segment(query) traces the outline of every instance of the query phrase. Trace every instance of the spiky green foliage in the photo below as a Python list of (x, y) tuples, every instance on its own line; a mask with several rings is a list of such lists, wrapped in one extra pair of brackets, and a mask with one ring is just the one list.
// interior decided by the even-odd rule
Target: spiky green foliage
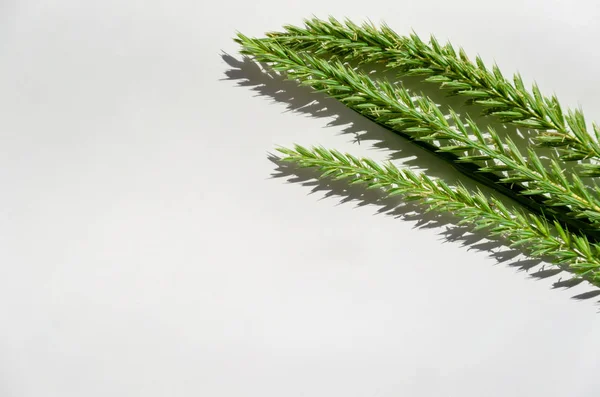
[(270, 32), (264, 40), (279, 43), (292, 50), (309, 52), (316, 55), (332, 55), (344, 61), (357, 61), (363, 63), (382, 62), (388, 67), (407, 75), (427, 76), (425, 81), (439, 84), (453, 94), (465, 96), (471, 102), (484, 106), (484, 113), (494, 115), (517, 126), (540, 130), (540, 134), (535, 139), (540, 145), (560, 148), (561, 159), (570, 161), (591, 160), (580, 164), (579, 176), (600, 176), (600, 128), (593, 123), (593, 136), (588, 130), (582, 110), (563, 110), (556, 96), (543, 96), (537, 85), (533, 84), (531, 91), (527, 90), (520, 75), (516, 73), (511, 81), (504, 77), (497, 65), (488, 68), (478, 55), (473, 63), (461, 48), (457, 50), (449, 43), (442, 45), (432, 36), (427, 44), (417, 35), (401, 36), (384, 24), (381, 28), (365, 23), (360, 26), (348, 20), (342, 23), (332, 17), (328, 21), (315, 18), (305, 21), (305, 27), (285, 26), (283, 32)]
[(530, 257), (550, 260), (553, 264), (600, 287), (600, 244), (592, 243), (583, 235), (572, 233), (556, 222), (551, 225), (542, 217), (512, 208), (508, 208), (503, 202), (493, 197), (488, 197), (480, 191), (473, 192), (459, 184), (453, 188), (441, 180), (434, 180), (423, 174), (419, 174), (407, 169), (399, 169), (390, 162), (381, 165), (368, 158), (361, 158), (320, 147), (308, 149), (297, 144), (294, 149), (284, 148), (277, 149), (285, 156), (281, 160), (299, 164), (300, 166), (318, 168), (322, 177), (348, 180), (350, 184), (363, 183), (370, 189), (380, 189), (388, 196), (400, 195), (406, 200), (416, 200), (428, 207), (428, 211), (449, 212), (460, 218), (459, 224), (470, 224), (473, 230), (488, 230), (490, 235), (503, 238), (509, 241), (511, 246), (523, 249)]
[(423, 96), (418, 96), (399, 86), (383, 81), (373, 81), (366, 75), (356, 71), (338, 61), (329, 61), (291, 50), (275, 42), (253, 39), (239, 34), (237, 40), (242, 46), (242, 53), (250, 55), (280, 72), (285, 72), (288, 78), (298, 80), (341, 101), (354, 110), (387, 128), (421, 143), (422, 147), (435, 152), (475, 179), (508, 195), (539, 214), (551, 215), (572, 228), (584, 230), (592, 239), (597, 239), (600, 226), (600, 202), (597, 189), (588, 189), (576, 175), (570, 181), (564, 174), (561, 164), (555, 159), (551, 159), (549, 169), (545, 168), (537, 154), (529, 149), (526, 157), (509, 137), (503, 140), (493, 129), (481, 131), (471, 119), (464, 120), (452, 110), (447, 118), (431, 100)]

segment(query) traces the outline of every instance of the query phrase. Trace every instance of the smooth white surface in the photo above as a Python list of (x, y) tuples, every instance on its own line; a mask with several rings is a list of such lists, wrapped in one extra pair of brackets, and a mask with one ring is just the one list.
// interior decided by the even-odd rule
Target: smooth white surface
[(415, 228), (415, 222), (376, 214), (378, 207), (339, 204), (339, 196), (320, 200), (324, 192), (308, 195), (312, 188), (270, 177), (276, 167), (266, 156), (278, 144), (321, 144), (384, 160), (389, 152), (374, 149), (370, 141), (354, 144), (342, 125), (323, 128), (333, 119), (286, 111), (286, 103), (278, 103), (225, 76), (232, 67), (221, 58), (222, 50), (240, 59), (231, 38), (236, 30), (255, 36), (314, 15), (386, 22), (400, 33), (434, 34), (500, 65), (506, 74), (520, 70), (528, 83), (535, 78), (546, 93), (556, 92), (565, 105), (582, 105), (589, 119), (600, 120), (598, 65), (599, 11), (596, 1), (327, 1), (284, 2), (280, 1), (11, 1), (0, 3), (0, 314), (0, 397), (135, 396), (341, 396), (348, 397), (435, 396), (597, 396), (599, 392), (600, 317), (594, 300), (576, 301), (569, 297), (587, 290), (551, 290), (553, 279), (537, 281), (481, 251), (443, 240), (442, 229)]

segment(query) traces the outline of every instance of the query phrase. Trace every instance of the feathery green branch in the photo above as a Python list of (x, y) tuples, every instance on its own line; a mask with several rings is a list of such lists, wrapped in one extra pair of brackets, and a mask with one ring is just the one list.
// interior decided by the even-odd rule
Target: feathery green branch
[(600, 287), (600, 244), (590, 243), (585, 236), (572, 233), (563, 227), (557, 222), (553, 222), (553, 229), (543, 217), (507, 208), (502, 202), (493, 197), (488, 198), (480, 191), (473, 193), (461, 185), (451, 187), (441, 180), (433, 180), (424, 174), (417, 174), (407, 169), (399, 169), (389, 162), (381, 165), (369, 159), (356, 157), (320, 147), (309, 149), (296, 145), (294, 149), (277, 148), (285, 156), (282, 160), (296, 163), (304, 167), (317, 167), (323, 177), (329, 177), (336, 180), (345, 179), (352, 183), (364, 183), (371, 189), (380, 189), (388, 196), (402, 195), (406, 200), (417, 200), (432, 210), (449, 212), (461, 218), (458, 224), (470, 224), (474, 230), (488, 229), (491, 236), (502, 237), (509, 241), (512, 247), (519, 247), (527, 252), (529, 256), (544, 259), (550, 258), (551, 263), (584, 279), (595, 285)]
[(450, 43), (442, 46), (432, 35), (428, 45), (414, 33), (408, 37), (398, 35), (385, 24), (379, 29), (366, 23), (360, 26), (348, 21), (342, 23), (333, 18), (326, 21), (314, 18), (305, 22), (305, 27), (285, 26), (285, 32), (269, 32), (265, 41), (275, 41), (290, 49), (310, 52), (316, 55), (330, 54), (344, 61), (358, 61), (362, 63), (383, 62), (388, 68), (397, 70), (406, 75), (430, 76), (424, 81), (437, 83), (454, 94), (465, 96), (473, 103), (483, 106), (485, 114), (491, 114), (515, 125), (542, 131), (535, 139), (540, 145), (560, 148), (561, 159), (571, 161), (590, 159), (595, 161), (581, 164), (580, 176), (600, 176), (600, 128), (593, 123), (594, 138), (589, 132), (583, 114), (580, 110), (569, 110), (564, 113), (556, 96), (547, 97), (542, 95), (537, 85), (533, 84), (531, 92), (527, 90), (519, 74), (515, 74), (512, 83), (504, 77), (495, 64), (489, 71), (479, 56), (472, 63), (462, 49), (456, 51)]
[(502, 141), (493, 129), (483, 132), (471, 120), (463, 121), (456, 113), (451, 112), (449, 121), (433, 102), (425, 97), (414, 97), (405, 89), (383, 81), (375, 82), (365, 75), (354, 71), (337, 61), (331, 62), (302, 53), (292, 51), (276, 43), (247, 37), (239, 33), (237, 41), (243, 46), (242, 53), (254, 56), (257, 61), (268, 63), (274, 70), (287, 73), (287, 78), (300, 80), (302, 84), (310, 86), (340, 100), (352, 109), (393, 131), (416, 141), (423, 147), (454, 163), (458, 169), (475, 179), (505, 194), (539, 214), (550, 214), (572, 228), (585, 230), (592, 238), (597, 239), (600, 222), (600, 201), (597, 196), (598, 191), (590, 192), (576, 175), (572, 181), (567, 180), (560, 165), (556, 160), (552, 160), (550, 169), (546, 171), (536, 153), (529, 149), (527, 158), (521, 154), (515, 143), (509, 139)]

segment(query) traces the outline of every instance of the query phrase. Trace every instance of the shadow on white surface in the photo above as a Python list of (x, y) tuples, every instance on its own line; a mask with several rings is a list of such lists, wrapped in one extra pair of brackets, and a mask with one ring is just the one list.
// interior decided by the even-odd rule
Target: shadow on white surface
[[(500, 193), (509, 195), (526, 188), (520, 185), (512, 185), (501, 183), (498, 175), (491, 173), (480, 173), (476, 165), (470, 163), (456, 162), (449, 167), (449, 161), (434, 154), (436, 148), (429, 144), (410, 140), (400, 135), (390, 133), (387, 129), (360, 115), (340, 102), (323, 94), (315, 93), (311, 88), (300, 86), (294, 81), (287, 80), (279, 74), (245, 56), (239, 60), (228, 54), (223, 54), (222, 59), (233, 68), (225, 72), (229, 80), (237, 80), (239, 86), (251, 87), (260, 96), (272, 98), (275, 102), (287, 104), (287, 110), (309, 115), (313, 117), (334, 119), (327, 123), (327, 127), (344, 126), (343, 134), (353, 134), (355, 143), (368, 142), (376, 149), (391, 152), (389, 160), (401, 160), (407, 166), (427, 170), (428, 175), (439, 177), (450, 182), (458, 179), (469, 188), (481, 188), (471, 177), (477, 176), (489, 181), (494, 181)], [(469, 117), (484, 129), (493, 128), (503, 138), (508, 137), (516, 143), (517, 147), (525, 147), (535, 144), (533, 138), (537, 133), (533, 130), (519, 129), (512, 125), (500, 122), (492, 117), (482, 115), (482, 107), (475, 105), (465, 106), (465, 100), (456, 96), (448, 96), (431, 84), (423, 83), (419, 77), (402, 77), (400, 81), (393, 72), (384, 70), (378, 65), (363, 68), (363, 72), (400, 84), (411, 92), (428, 97), (438, 104), (444, 114), (449, 114), (450, 108), (458, 112), (463, 118)], [(560, 215), (559, 218), (568, 228), (585, 230), (590, 239), (600, 242), (600, 234), (586, 220)], [(520, 202), (534, 212), (540, 212), (540, 205), (548, 199), (541, 195), (527, 195), (527, 199)], [(556, 156), (556, 149), (539, 147), (535, 149), (541, 162), (550, 168), (550, 158)], [(571, 211), (565, 207), (554, 207), (561, 215)], [(585, 178), (593, 189), (597, 188), (592, 178)], [(566, 170), (572, 171), (575, 163), (565, 163)], [(454, 172), (448, 173), (449, 168)]]
[[(430, 175), (448, 180), (457, 180), (461, 175), (445, 162), (421, 148), (411, 145), (409, 141), (400, 136), (393, 134), (335, 100), (264, 69), (247, 57), (242, 57), (241, 61), (228, 54), (223, 54), (222, 58), (232, 68), (225, 72), (228, 80), (235, 80), (239, 86), (250, 87), (260, 96), (270, 98), (275, 102), (286, 104), (286, 110), (305, 114), (319, 118), (333, 118), (326, 126), (344, 126), (343, 133), (354, 135), (355, 143), (370, 142), (374, 148), (391, 152), (390, 159), (400, 161), (406, 166), (424, 170)], [(354, 202), (360, 207), (370, 205), (379, 207), (376, 213), (415, 222), (415, 228), (446, 228), (440, 232), (444, 241), (458, 243), (467, 248), (487, 252), (498, 262), (528, 273), (532, 278), (541, 279), (558, 276), (563, 270), (553, 267), (546, 269), (547, 264), (540, 260), (527, 258), (520, 250), (508, 248), (505, 241), (497, 240), (489, 240), (485, 232), (470, 232), (468, 227), (457, 226), (457, 219), (449, 215), (424, 212), (424, 208), (414, 203), (405, 203), (399, 198), (384, 198), (379, 192), (367, 190), (360, 186), (350, 186), (343, 181), (335, 181), (319, 178), (316, 171), (297, 167), (280, 161), (276, 155), (270, 155), (269, 159), (278, 166), (272, 178), (285, 178), (292, 183), (298, 183), (312, 188), (311, 193), (324, 192), (326, 197), (340, 197), (340, 204)], [(412, 82), (412, 90), (420, 91), (433, 98), (443, 106), (457, 108), (457, 97), (444, 97), (439, 92), (431, 89), (431, 85)], [(581, 284), (583, 280), (572, 277), (568, 272), (566, 278), (561, 277), (553, 283), (553, 288), (572, 288)], [(592, 290), (572, 296), (573, 299), (581, 300), (592, 299), (600, 294), (600, 289), (592, 286)], [(462, 177), (460, 182), (469, 187), (477, 186), (471, 181), (466, 181)], [(517, 130), (511, 127), (514, 136)], [(530, 139), (522, 135), (525, 140)]]

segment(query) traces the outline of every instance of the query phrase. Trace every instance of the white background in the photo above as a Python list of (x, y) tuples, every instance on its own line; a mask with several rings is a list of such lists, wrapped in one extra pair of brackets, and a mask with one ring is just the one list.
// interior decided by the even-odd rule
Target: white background
[[(0, 9), (0, 397), (135, 396), (388, 397), (407, 396), (597, 396), (600, 391), (600, 317), (596, 300), (570, 299), (590, 288), (551, 289), (558, 277), (539, 280), (471, 245), (444, 239), (444, 228), (417, 228), (417, 220), (378, 214), (377, 204), (340, 203), (344, 196), (323, 197), (329, 190), (285, 181), (294, 177), (272, 178), (277, 166), (267, 158), (277, 145), (320, 144), (382, 160), (391, 155), (369, 139), (357, 144), (349, 131), (379, 135), (404, 156), (419, 155), (411, 164), (451, 178), (446, 168), (404, 143), (304, 89), (264, 79), (250, 64), (236, 69), (237, 47), (231, 40), (236, 30), (255, 36), (314, 15), (386, 22), (400, 33), (434, 34), (442, 41), (450, 40), (490, 64), (496, 61), (507, 75), (519, 69), (528, 83), (535, 79), (546, 93), (556, 92), (566, 106), (582, 106), (589, 119), (600, 120), (599, 7), (595, 1), (321, 1), (159, 1), (3, 0)], [(324, 118), (288, 109), (315, 99), (329, 105)], [(251, 88), (266, 81), (262, 97)], [(291, 92), (270, 95), (281, 88)]]

